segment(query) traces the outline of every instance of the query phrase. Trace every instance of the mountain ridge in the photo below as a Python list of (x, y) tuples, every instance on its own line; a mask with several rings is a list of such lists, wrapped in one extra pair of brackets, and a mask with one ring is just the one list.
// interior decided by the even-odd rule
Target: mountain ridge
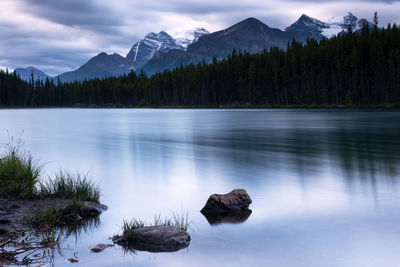
[[(55, 76), (64, 82), (113, 76), (118, 76), (131, 71), (143, 71), (150, 75), (168, 69), (172, 69), (190, 63), (197, 63), (202, 61), (209, 62), (215, 57), (221, 59), (229, 55), (234, 49), (251, 53), (257, 53), (265, 49), (276, 47), (283, 49), (294, 39), (304, 44), (308, 39), (313, 38), (319, 41), (325, 38), (330, 38), (335, 35), (342, 34), (350, 28), (354, 31), (359, 31), (363, 25), (374, 26), (369, 20), (356, 18), (351, 12), (347, 12), (345, 15), (331, 18), (326, 22), (302, 14), (299, 19), (283, 30), (270, 27), (252, 16), (225, 29), (211, 33), (200, 27), (184, 32), (173, 34), (162, 31), (158, 33), (150, 32), (142, 39), (136, 42), (125, 57), (118, 54), (112, 54), (100, 53), (75, 70)], [(44, 73), (40, 77), (52, 78)], [(30, 74), (25, 77), (29, 82)]]

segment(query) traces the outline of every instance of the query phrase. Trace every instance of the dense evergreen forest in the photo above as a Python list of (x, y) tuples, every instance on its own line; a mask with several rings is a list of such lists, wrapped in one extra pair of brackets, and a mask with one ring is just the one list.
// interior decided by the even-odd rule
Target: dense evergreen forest
[(337, 105), (359, 105), (363, 106), (384, 105), (400, 105), (400, 28), (395, 25), (386, 28), (370, 30), (366, 27), (357, 33), (351, 32), (319, 42), (311, 39), (305, 45), (294, 41), (284, 50), (273, 48), (258, 54), (234, 51), (228, 58), (221, 60), (214, 59), (212, 63), (192, 64), (148, 77), (143, 73), (133, 73), (119, 77), (61, 84), (51, 80), (24, 82), (14, 75), (4, 72), (0, 72), (0, 106), (72, 106), (77, 105), (88, 106), (92, 105), (103, 106), (230, 106)]

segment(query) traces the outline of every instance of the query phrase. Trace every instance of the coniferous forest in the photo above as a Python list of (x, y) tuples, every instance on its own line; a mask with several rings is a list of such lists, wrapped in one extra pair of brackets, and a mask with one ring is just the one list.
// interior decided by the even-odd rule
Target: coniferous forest
[(381, 106), (385, 105), (396, 106), (400, 105), (400, 30), (397, 24), (383, 29), (370, 30), (366, 27), (359, 32), (351, 32), (318, 42), (312, 39), (305, 44), (293, 41), (285, 51), (274, 47), (259, 54), (250, 54), (235, 50), (228, 58), (221, 60), (214, 59), (211, 63), (191, 64), (148, 77), (143, 73), (132, 72), (124, 76), (69, 83), (61, 83), (52, 80), (24, 82), (14, 74), (0, 72), (0, 106), (44, 107), (49, 106), (116, 106), (139, 107), (186, 106), (301, 106), (323, 105), (334, 106), (346, 105), (351, 106)]

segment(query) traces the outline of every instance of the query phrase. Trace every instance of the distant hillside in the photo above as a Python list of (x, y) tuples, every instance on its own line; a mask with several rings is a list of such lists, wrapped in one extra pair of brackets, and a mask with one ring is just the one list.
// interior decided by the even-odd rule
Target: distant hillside
[(127, 59), (116, 53), (109, 55), (103, 52), (92, 58), (78, 69), (74, 71), (64, 73), (60, 75), (55, 78), (57, 79), (59, 77), (62, 82), (82, 81), (86, 79), (103, 78), (117, 76), (119, 76), (124, 73), (128, 73), (132, 70), (133, 62)]
[(35, 81), (36, 80), (39, 79), (44, 81), (46, 78), (53, 79), (50, 76), (38, 69), (34, 67), (30, 66), (26, 68), (18, 68), (14, 70), (15, 73), (20, 76), (21, 79), (26, 81), (29, 82), (30, 82), (32, 78), (32, 73)]

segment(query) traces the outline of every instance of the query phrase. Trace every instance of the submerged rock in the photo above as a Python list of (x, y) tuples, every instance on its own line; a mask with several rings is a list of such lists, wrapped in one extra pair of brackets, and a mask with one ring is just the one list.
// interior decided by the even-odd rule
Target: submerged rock
[(209, 223), (209, 224), (214, 225), (224, 223), (241, 223), (247, 220), (253, 211), (249, 209), (244, 209), (239, 211), (227, 213), (211, 214), (204, 214), (204, 215)]
[(115, 236), (113, 239), (114, 242), (128, 249), (145, 251), (154, 252), (173, 252), (189, 246), (191, 238), (187, 231), (178, 228), (173, 226), (147, 226), (132, 230), (126, 233), (121, 236)]
[(104, 251), (106, 249), (110, 247), (112, 247), (115, 245), (111, 244), (98, 244), (90, 248), (90, 251), (95, 253), (99, 253)]
[(96, 217), (97, 216), (101, 214), (102, 212), (107, 210), (108, 208), (107, 206), (99, 203), (87, 201), (85, 201), (82, 209), (79, 214), (82, 218)]
[(203, 208), (202, 207), (201, 213), (205, 215), (216, 214), (225, 214), (239, 212), (247, 209), (252, 202), (251, 198), (244, 189), (236, 189), (226, 194), (214, 194), (210, 196), (207, 202)]
[(72, 263), (77, 263), (80, 261), (78, 259), (74, 258), (69, 258), (65, 261)]

